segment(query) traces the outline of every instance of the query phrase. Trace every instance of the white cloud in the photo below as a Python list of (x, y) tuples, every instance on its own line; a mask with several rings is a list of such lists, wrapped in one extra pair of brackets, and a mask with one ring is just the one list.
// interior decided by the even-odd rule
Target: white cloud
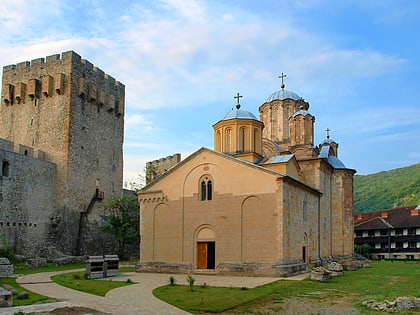
[(194, 23), (195, 22), (201, 23), (206, 21), (206, 5), (204, 1), (190, 0), (161, 0), (163, 7), (170, 11), (174, 11), (184, 18)]

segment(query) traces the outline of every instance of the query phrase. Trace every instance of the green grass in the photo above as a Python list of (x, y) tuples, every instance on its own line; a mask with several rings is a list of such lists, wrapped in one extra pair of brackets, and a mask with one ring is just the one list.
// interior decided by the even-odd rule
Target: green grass
[[(37, 303), (45, 303), (54, 302), (55, 300), (50, 298), (25, 289), (16, 282), (16, 278), (12, 277), (4, 277), (0, 279), (0, 285), (6, 284), (10, 285), (16, 289), (19, 293), (25, 291), (29, 293), (29, 299), (19, 300), (16, 298), (13, 299), (13, 306), (20, 306), (29, 305)], [(85, 267), (85, 264), (79, 263), (78, 264), (64, 265), (60, 265), (48, 264), (47, 267), (39, 268), (29, 268), (22, 264), (15, 264), (14, 269), (14, 274), (19, 275), (23, 275), (44, 272), (68, 270), (80, 269)]]
[(15, 264), (14, 271), (15, 274), (19, 275), (24, 274), (22, 275), (30, 274), (46, 272), (62, 271), (69, 270), (82, 269), (86, 267), (86, 263), (78, 263), (66, 265), (57, 265), (50, 263), (45, 267), (37, 268), (29, 268), (27, 267), (23, 264)]
[(65, 273), (58, 275), (52, 277), (51, 279), (58, 284), (76, 290), (100, 296), (105, 296), (107, 292), (113, 289), (133, 284), (133, 282), (127, 278), (127, 281), (113, 281), (112, 278), (99, 280), (100, 279), (85, 279), (85, 271), (79, 272)]
[(29, 299), (20, 300), (15, 297), (14, 296), (13, 302), (13, 306), (20, 306), (29, 305), (37, 303), (42, 303), (53, 302), (55, 301), (49, 298), (27, 290), (16, 283), (16, 278), (11, 278), (5, 277), (0, 279), (0, 286), (6, 284), (10, 285), (15, 288), (18, 292), (19, 293), (23, 291), (25, 291), (29, 293)]
[[(62, 284), (58, 282), (66, 283), (65, 286), (82, 291), (103, 296), (110, 290), (114, 288), (131, 284), (123, 282), (119, 284), (119, 282), (113, 281), (112, 284), (108, 283), (106, 285), (100, 284), (93, 285), (90, 283), (101, 282), (112, 282), (108, 280), (84, 280), (84, 272), (80, 272), (78, 273), (63, 274), (62, 276), (57, 276), (57, 283)], [(14, 277), (4, 277), (0, 279), (0, 286), (4, 284), (8, 284), (14, 287), (18, 292), (27, 291), (29, 294), (29, 299), (21, 300), (14, 298), (13, 302), (14, 306), (18, 306), (31, 305), (37, 303), (45, 303), (54, 302), (55, 300), (38, 294), (31, 291), (27, 290), (19, 285)], [(58, 265), (50, 264), (46, 267), (40, 268), (30, 268), (26, 267), (22, 264), (15, 265), (14, 272), (17, 275), (24, 275), (36, 273), (72, 270), (79, 269), (84, 269), (87, 265), (84, 263), (76, 263), (78, 264), (62, 265)], [(119, 272), (131, 272), (135, 271), (135, 267), (124, 267), (119, 269)], [(92, 292), (88, 292), (91, 286), (93, 286)], [(72, 281), (67, 279), (69, 277), (74, 279)], [(81, 277), (82, 281), (75, 279)], [(97, 287), (103, 287), (102, 289), (98, 289)], [(74, 276), (74, 274), (79, 274), (78, 276)]]
[(310, 301), (321, 300), (333, 302), (342, 299), (348, 301), (362, 313), (376, 314), (372, 311), (368, 311), (362, 304), (363, 301), (372, 299), (382, 301), (386, 299), (391, 300), (401, 296), (420, 297), (418, 286), (420, 282), (420, 263), (393, 262), (381, 261), (380, 263), (372, 262), (372, 268), (362, 268), (355, 271), (345, 272), (344, 276), (333, 278), (327, 283), (322, 283), (309, 280), (297, 281), (282, 280), (252, 289), (244, 290), (236, 288), (204, 287), (194, 286), (194, 291), (190, 291), (189, 287), (180, 285), (172, 286), (167, 285), (154, 290), (153, 294), (164, 301), (189, 312), (195, 313), (200, 312), (219, 312), (237, 309), (237, 313), (252, 309), (255, 314), (255, 305), (273, 304), (281, 305), (283, 300), (292, 297)]

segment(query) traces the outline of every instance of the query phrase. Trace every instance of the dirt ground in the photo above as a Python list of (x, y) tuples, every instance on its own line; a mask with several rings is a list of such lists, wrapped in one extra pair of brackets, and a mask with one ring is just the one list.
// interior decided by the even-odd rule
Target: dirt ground
[[(308, 299), (295, 297), (278, 301), (274, 301), (255, 303), (240, 307), (233, 310), (220, 313), (216, 313), (219, 315), (230, 315), (245, 314), (250, 315), (254, 314), (263, 315), (272, 315), (276, 314), (289, 315), (295, 315), (299, 314), (308, 315), (314, 314), (319, 315), (335, 315), (339, 314), (352, 315), (356, 315), (360, 313), (345, 298), (335, 301), (326, 301), (322, 299)], [(42, 313), (42, 315), (84, 315), (88, 314), (97, 315), (110, 315), (105, 313), (99, 312), (91, 309), (79, 307), (68, 307), (66, 308), (57, 309), (48, 313)], [(216, 315), (213, 313), (205, 313), (201, 315)]]
[[(276, 315), (280, 314), (285, 315), (335, 315), (339, 314), (348, 315), (355, 315), (360, 314), (358, 310), (352, 306), (350, 297), (341, 297), (338, 299), (323, 298), (321, 295), (317, 298), (293, 297), (284, 299), (255, 302), (235, 308), (235, 309), (220, 313), (217, 315), (235, 315), (242, 314), (251, 315), (255, 314), (262, 315)], [(201, 315), (215, 315), (213, 314), (207, 313)]]
[(88, 315), (86, 314), (93, 315), (109, 315), (109, 314), (101, 312), (87, 308), (81, 307), (67, 307), (63, 308), (58, 308), (50, 312), (44, 313), (37, 313), (37, 315)]
[[(253, 315), (276, 315), (280, 314), (285, 315), (335, 315), (339, 314), (348, 315), (355, 315), (359, 314), (358, 310), (352, 306), (350, 297), (342, 297), (338, 299), (331, 300), (330, 298), (324, 299), (321, 297), (319, 299), (300, 297), (293, 297), (288, 299), (254, 302), (240, 306), (231, 310), (219, 313), (200, 313), (200, 315), (236, 315), (240, 314)], [(53, 311), (47, 312), (36, 313), (36, 315), (110, 315), (112, 314), (101, 312), (96, 310), (83, 307), (67, 307), (54, 309)]]

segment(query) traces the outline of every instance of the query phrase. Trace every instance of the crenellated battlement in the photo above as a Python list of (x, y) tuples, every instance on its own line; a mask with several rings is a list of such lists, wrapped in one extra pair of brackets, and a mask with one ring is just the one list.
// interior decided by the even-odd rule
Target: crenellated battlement
[(84, 70), (96, 72), (97, 76), (102, 77), (105, 81), (109, 81), (109, 85), (124, 86), (121, 82), (117, 81), (111, 76), (107, 74), (102, 70), (93, 65), (92, 63), (85, 59), (84, 59), (74, 51), (68, 51), (61, 54), (56, 54), (48, 56), (45, 58), (37, 58), (30, 61), (26, 61), (15, 64), (7, 65), (3, 67), (3, 76), (9, 72), (19, 70), (32, 71), (37, 70), (35, 68), (41, 68), (43, 69), (50, 66), (56, 67), (58, 63), (64, 64), (65, 63), (72, 63), (76, 66), (78, 65), (85, 68)]
[(85, 99), (90, 103), (100, 107), (104, 106), (106, 111), (110, 112), (114, 112), (116, 116), (121, 116), (124, 112), (125, 86), (114, 78), (92, 64), (73, 51), (68, 51), (61, 54), (57, 54), (20, 63), (3, 67), (3, 71), (2, 96), (1, 105), (9, 106), (16, 104), (23, 104), (41, 99), (47, 99), (51, 97), (66, 96), (73, 97), (72, 90), (80, 99)]
[(46, 160), (46, 154), (45, 152), (41, 150), (37, 150), (32, 147), (16, 143), (15, 142), (0, 138), (0, 150), (2, 150), (20, 154), (22, 155), (29, 156), (36, 158), (40, 160)]
[(152, 161), (146, 163), (146, 184), (150, 183), (153, 180), (164, 173), (177, 164), (181, 161), (181, 154), (177, 153), (170, 156), (156, 160)]

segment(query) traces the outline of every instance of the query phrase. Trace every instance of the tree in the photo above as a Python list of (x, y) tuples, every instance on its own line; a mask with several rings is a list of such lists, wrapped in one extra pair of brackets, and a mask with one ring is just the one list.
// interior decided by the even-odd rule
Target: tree
[(103, 231), (112, 235), (118, 243), (118, 254), (121, 258), (125, 256), (125, 250), (126, 244), (133, 244), (134, 242), (139, 240), (139, 205), (136, 198), (127, 194), (124, 194), (119, 197), (111, 197), (108, 202), (104, 207), (106, 214), (104, 218), (107, 223), (102, 229)]
[(356, 245), (354, 250), (356, 251), (354, 252), (362, 256), (370, 259), (372, 249), (368, 244), (365, 244), (361, 245)]

